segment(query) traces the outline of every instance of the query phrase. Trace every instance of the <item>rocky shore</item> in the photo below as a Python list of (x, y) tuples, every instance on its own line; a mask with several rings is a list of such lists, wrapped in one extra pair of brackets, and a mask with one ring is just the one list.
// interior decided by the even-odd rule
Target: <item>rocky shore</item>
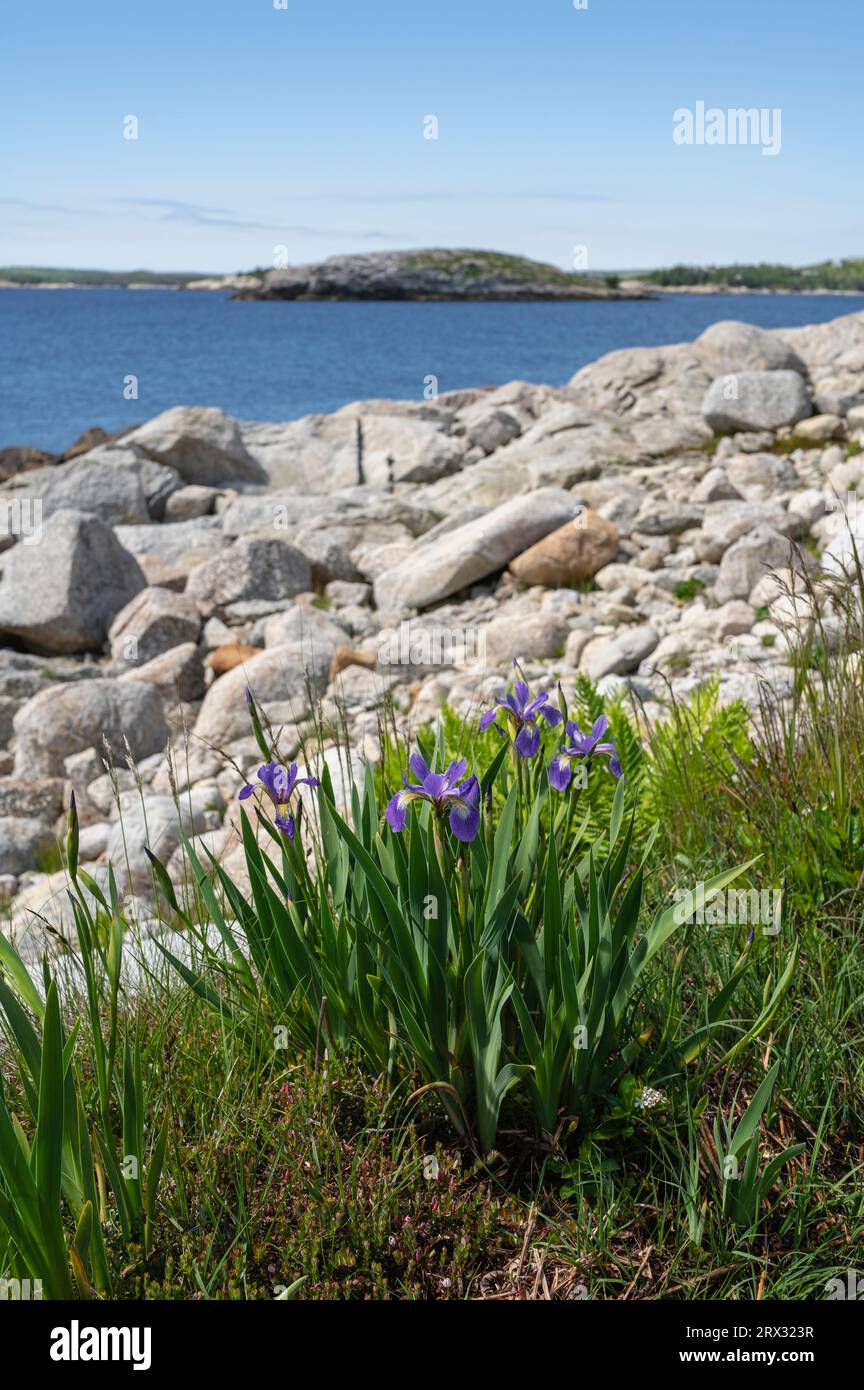
[[(259, 760), (248, 726), (244, 689), (251, 687), (281, 735), (284, 758), (315, 737), (311, 705), (317, 701), (331, 727), (344, 718), (358, 754), (376, 757), (379, 703), (387, 695), (406, 726), (434, 718), (443, 700), (466, 712), (498, 690), (516, 657), (539, 685), (587, 674), (608, 698), (631, 688), (654, 716), (709, 677), (719, 678), (721, 697), (756, 703), (760, 680), (782, 692), (790, 687), (789, 623), (812, 620), (801, 579), (817, 566), (842, 577), (864, 520), (852, 505), (864, 479), (864, 313), (820, 325), (770, 333), (736, 321), (715, 324), (691, 344), (617, 351), (584, 368), (560, 389), (517, 382), (416, 403), (372, 400), (282, 424), (234, 420), (213, 408), (177, 407), (118, 438), (91, 433), (59, 460), (5, 450), (0, 501), (0, 889), (11, 931), (23, 945), (44, 941), (44, 922), (68, 927), (64, 881), (56, 846), (70, 792), (77, 792), (83, 866), (103, 885), (110, 859), (131, 911), (147, 920), (151, 882), (145, 842), (180, 875), (179, 825), (241, 877), (237, 791)], [(349, 776), (324, 743), (334, 780)]]

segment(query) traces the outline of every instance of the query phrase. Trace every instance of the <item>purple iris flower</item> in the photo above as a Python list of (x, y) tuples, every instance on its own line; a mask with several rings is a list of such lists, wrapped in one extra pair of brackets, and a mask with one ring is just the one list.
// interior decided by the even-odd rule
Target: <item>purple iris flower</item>
[[(287, 808), (295, 788), (303, 784), (316, 788), (319, 784), (317, 779), (309, 777), (298, 777), (298, 769), (296, 763), (286, 767), (278, 763), (273, 762), (260, 766), (257, 774), (259, 783), (273, 803), (276, 810), (275, 823), (276, 827), (293, 840), (296, 827), (294, 815)], [(245, 800), (252, 796), (256, 788), (247, 783), (239, 794), (239, 800)]]
[(589, 733), (583, 733), (575, 722), (569, 720), (566, 725), (566, 733), (569, 740), (550, 764), (548, 772), (550, 785), (558, 791), (564, 791), (569, 785), (572, 774), (570, 765), (574, 760), (587, 761), (598, 753), (609, 757), (609, 769), (616, 778), (621, 778), (622, 770), (613, 740), (601, 741), (609, 726), (608, 717), (604, 715), (597, 719)]
[(515, 745), (520, 755), (525, 758), (534, 757), (540, 749), (541, 736), (537, 721), (542, 716), (550, 726), (555, 727), (561, 722), (563, 715), (556, 705), (552, 703), (548, 692), (542, 691), (533, 698), (527, 683), (522, 678), (518, 663), (514, 661), (514, 668), (520, 672), (520, 679), (516, 681), (513, 692), (502, 693), (497, 696), (493, 708), (483, 714), (480, 721), (480, 732), (487, 730), (493, 723), (500, 733), (505, 734), (498, 721), (498, 710), (502, 709), (516, 732)]
[(421, 755), (415, 753), (409, 760), (410, 767), (418, 781), (411, 784), (405, 776), (405, 788), (391, 797), (386, 810), (386, 820), (394, 831), (401, 832), (405, 826), (408, 806), (412, 800), (423, 800), (432, 804), (440, 816), (449, 813), (449, 826), (456, 838), (468, 844), (477, 836), (480, 820), (480, 787), (475, 775), (462, 782), (467, 765), (464, 759), (451, 763), (443, 773), (432, 773)]

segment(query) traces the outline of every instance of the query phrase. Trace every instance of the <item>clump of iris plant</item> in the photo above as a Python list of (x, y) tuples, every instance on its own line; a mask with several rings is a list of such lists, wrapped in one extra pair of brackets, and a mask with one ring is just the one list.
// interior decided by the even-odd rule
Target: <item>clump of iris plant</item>
[[(257, 774), (259, 786), (266, 794), (276, 809), (275, 826), (291, 840), (295, 838), (296, 824), (294, 814), (287, 809), (293, 794), (300, 785), (307, 785), (314, 788), (319, 786), (318, 780), (311, 777), (299, 777), (297, 765), (293, 763), (287, 767), (276, 762), (270, 762), (259, 767)], [(259, 788), (247, 783), (239, 794), (239, 800), (245, 800), (252, 796)]]
[(512, 664), (519, 675), (512, 692), (503, 692), (496, 697), (494, 706), (483, 714), (480, 721), (481, 733), (494, 725), (503, 736), (508, 736), (498, 721), (502, 717), (510, 726), (510, 735), (517, 751), (523, 758), (533, 758), (541, 747), (541, 733), (537, 723), (541, 717), (552, 727), (558, 726), (563, 717), (561, 711), (551, 700), (548, 692), (542, 691), (533, 697), (517, 661)]
[(609, 771), (620, 780), (622, 770), (613, 739), (601, 742), (609, 726), (609, 718), (604, 715), (597, 719), (589, 732), (583, 733), (575, 721), (567, 721), (565, 728), (567, 739), (560, 752), (551, 762), (548, 771), (550, 785), (558, 791), (565, 791), (571, 782), (573, 762), (589, 764), (597, 754), (609, 757)]
[(432, 772), (419, 752), (409, 758), (409, 766), (417, 780), (414, 784), (404, 777), (404, 788), (391, 798), (386, 809), (386, 819), (392, 830), (400, 832), (404, 829), (409, 805), (414, 801), (424, 801), (432, 804), (439, 818), (448, 815), (450, 829), (457, 839), (467, 843), (473, 841), (478, 832), (480, 821), (480, 787), (476, 777), (472, 776), (463, 781), (467, 768), (465, 759), (452, 762), (442, 774)]

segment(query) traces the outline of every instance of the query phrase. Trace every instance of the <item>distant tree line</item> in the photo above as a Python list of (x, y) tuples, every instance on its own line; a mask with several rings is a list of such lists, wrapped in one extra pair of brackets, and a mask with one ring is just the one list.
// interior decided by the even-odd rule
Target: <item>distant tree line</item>
[(163, 285), (183, 285), (191, 279), (202, 278), (190, 272), (156, 272), (144, 270), (136, 270), (117, 272), (60, 268), (26, 267), (0, 267), (0, 280), (10, 282), (24, 286), (42, 284), (71, 284), (93, 287), (120, 287), (132, 284)]
[(717, 284), (756, 289), (778, 289), (795, 291), (818, 290), (839, 290), (864, 292), (864, 259), (847, 259), (824, 262), (804, 267), (790, 267), (772, 263), (696, 266), (679, 264), (666, 269), (650, 272), (641, 277), (647, 281), (665, 286)]

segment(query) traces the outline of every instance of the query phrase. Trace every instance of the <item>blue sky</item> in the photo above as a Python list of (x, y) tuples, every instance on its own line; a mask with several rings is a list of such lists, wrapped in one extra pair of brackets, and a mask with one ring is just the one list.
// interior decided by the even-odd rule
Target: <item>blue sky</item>
[[(857, 0), (727, 0), (712, 6), (701, 0), (588, 0), (584, 10), (565, 0), (290, 0), (282, 10), (270, 0), (150, 0), (142, 4), (41, 0), (7, 9), (0, 55), (0, 113), (5, 134), (0, 162), (0, 263), (227, 271), (269, 264), (278, 245), (293, 263), (343, 252), (437, 245), (494, 247), (570, 266), (574, 247), (584, 247), (589, 269), (760, 258), (798, 263), (830, 256), (864, 255), (861, 75), (864, 6)], [(674, 144), (673, 112), (705, 106), (780, 108), (782, 141), (777, 157), (763, 155), (759, 146)], [(139, 121), (138, 140), (123, 139), (123, 120), (133, 114)], [(438, 119), (438, 140), (423, 139), (424, 117)]]

